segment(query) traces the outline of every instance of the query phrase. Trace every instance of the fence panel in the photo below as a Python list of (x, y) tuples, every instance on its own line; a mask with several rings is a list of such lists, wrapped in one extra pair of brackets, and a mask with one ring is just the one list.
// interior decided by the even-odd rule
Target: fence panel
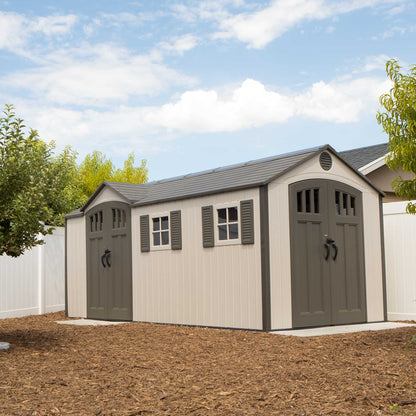
[(386, 266), (387, 296), (388, 320), (416, 320), (416, 216), (405, 213), (407, 202), (394, 202), (383, 204), (384, 216), (385, 250)]
[(26, 251), (23, 255), (17, 258), (12, 258), (4, 255), (0, 257), (0, 318), (15, 317), (59, 311), (65, 309), (65, 293), (64, 286), (65, 282), (64, 271), (65, 258), (64, 245), (65, 239), (64, 228), (56, 228), (52, 235), (44, 236), (45, 244)]

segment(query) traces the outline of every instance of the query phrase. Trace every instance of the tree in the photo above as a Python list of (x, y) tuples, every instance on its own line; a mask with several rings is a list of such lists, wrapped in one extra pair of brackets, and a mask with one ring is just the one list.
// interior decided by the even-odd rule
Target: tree
[(94, 151), (86, 156), (84, 160), (78, 167), (78, 175), (76, 179), (76, 183), (84, 203), (92, 194), (103, 181), (127, 182), (132, 183), (145, 183), (148, 179), (148, 170), (146, 166), (146, 160), (141, 160), (140, 166), (134, 166), (135, 161), (135, 157), (134, 153), (130, 153), (127, 159), (124, 163), (123, 169), (116, 169), (111, 160), (106, 158), (104, 154), (98, 151)]
[(77, 153), (68, 145), (62, 153), (51, 158), (48, 163), (47, 188), (45, 195), (45, 201), (49, 216), (46, 224), (54, 226), (64, 226), (64, 221), (63, 216), (83, 205), (85, 201), (81, 192), (77, 185), (78, 167), (76, 163)]
[[(415, 178), (407, 180), (398, 177), (393, 183), (393, 187), (397, 195), (409, 200), (416, 199), (416, 65), (412, 65), (408, 74), (402, 74), (397, 60), (393, 59), (386, 62), (386, 71), (393, 84), (389, 94), (385, 94), (380, 97), (380, 102), (386, 111), (377, 113), (377, 120), (389, 137), (389, 154), (386, 160), (387, 164), (390, 168), (395, 170), (400, 169), (406, 172), (410, 172), (415, 174)], [(416, 213), (416, 203), (409, 202), (407, 208), (407, 212), (414, 214)]]
[(46, 202), (46, 196), (48, 192), (48, 177), (49, 171), (48, 162), (52, 156), (53, 144), (47, 144), (40, 140), (36, 131), (31, 129), (27, 134), (22, 120), (15, 117), (14, 108), (6, 105), (3, 115), (0, 119), (0, 253), (15, 257), (19, 256), (25, 250), (43, 242), (37, 237), (51, 232), (44, 226), (50, 217)]

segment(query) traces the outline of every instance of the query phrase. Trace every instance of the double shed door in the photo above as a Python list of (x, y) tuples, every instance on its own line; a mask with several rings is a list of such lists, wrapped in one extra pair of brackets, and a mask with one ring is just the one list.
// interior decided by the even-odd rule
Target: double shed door
[(298, 182), (289, 187), (291, 216), (290, 220), (292, 283), (292, 317), (293, 327), (306, 327), (366, 322), (366, 307), (364, 261), (362, 194), (357, 189), (336, 181), (317, 179)]
[(131, 230), (131, 211), (129, 205), (119, 202), (106, 202), (96, 206), (86, 213), (87, 259), (87, 317), (94, 319), (117, 320), (132, 320), (132, 275)]

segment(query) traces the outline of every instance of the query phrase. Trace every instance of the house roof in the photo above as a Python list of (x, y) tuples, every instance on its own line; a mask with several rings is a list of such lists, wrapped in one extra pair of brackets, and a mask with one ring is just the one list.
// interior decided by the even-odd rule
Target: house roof
[[(146, 205), (172, 200), (176, 200), (205, 195), (265, 185), (314, 156), (325, 150), (340, 156), (329, 144), (299, 151), (223, 167), (143, 184), (134, 184), (104, 181), (81, 209), (68, 214), (67, 218), (81, 215), (102, 189), (107, 185), (129, 203), (135, 206)], [(362, 178), (382, 194), (379, 190), (360, 173), (356, 171)], [(348, 159), (345, 163), (351, 168)]]
[(389, 142), (386, 143), (353, 149), (347, 151), (339, 152), (339, 155), (350, 165), (355, 169), (359, 169), (380, 158), (386, 155), (388, 152)]

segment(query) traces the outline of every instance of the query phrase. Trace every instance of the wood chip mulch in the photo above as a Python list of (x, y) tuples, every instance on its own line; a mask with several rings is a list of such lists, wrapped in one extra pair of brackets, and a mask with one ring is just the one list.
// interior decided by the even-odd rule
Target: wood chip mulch
[(416, 343), (409, 343), (416, 330), (410, 327), (391, 330), (309, 338), (298, 338), (258, 332), (140, 323), (98, 327), (59, 325), (53, 321), (65, 319), (62, 312), (40, 316), (0, 320), (0, 341), (10, 342), (10, 350), (0, 352), (0, 415), (39, 416), (54, 415), (113, 416), (160, 415), (374, 415), (416, 415)]

